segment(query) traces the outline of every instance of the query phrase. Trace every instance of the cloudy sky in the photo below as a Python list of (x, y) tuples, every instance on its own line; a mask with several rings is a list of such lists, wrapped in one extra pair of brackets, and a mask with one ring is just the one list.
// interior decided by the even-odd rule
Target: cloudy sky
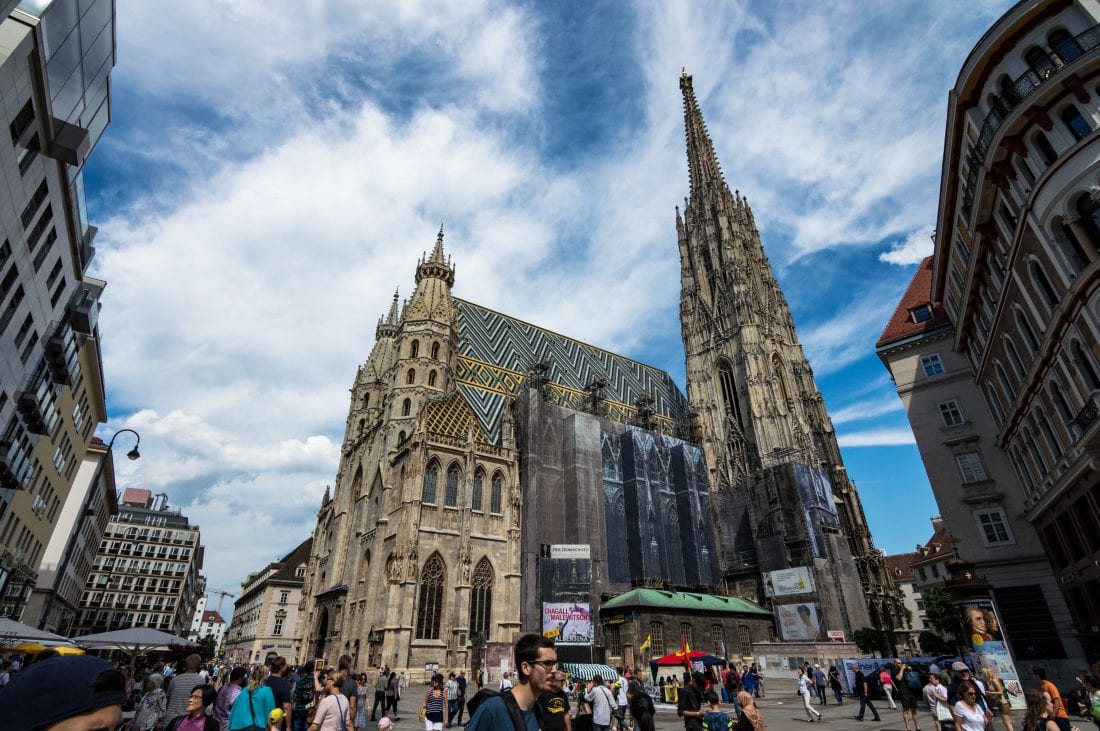
[(872, 347), (921, 257), (931, 252), (947, 93), (969, 49), (1010, 3), (1005, 0), (862, 2), (603, 1), (575, 3), (419, 0), (282, 3), (198, 0), (183, 3), (119, 1), (117, 5), (117, 65), (113, 77), (114, 118), (87, 171), (90, 213), (100, 230), (93, 272), (108, 281), (101, 324), (111, 414), (103, 435), (127, 426), (142, 433), (142, 461), (119, 463), (119, 485), (152, 488), (202, 526), (209, 586), (236, 593), (243, 577), (309, 536), (324, 487), (334, 479), (353, 375), (370, 351), (375, 324), (396, 289), (410, 293), (416, 260), (444, 223), (460, 296), (666, 369), (683, 385), (674, 209), (688, 192), (678, 74), (688, 68), (730, 186), (747, 195), (823, 391), (879, 547), (900, 553), (927, 539), (935, 505), (900, 402)]

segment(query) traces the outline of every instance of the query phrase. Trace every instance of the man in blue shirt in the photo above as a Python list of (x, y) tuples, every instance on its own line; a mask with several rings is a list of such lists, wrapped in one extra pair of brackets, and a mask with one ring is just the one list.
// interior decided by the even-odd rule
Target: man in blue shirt
[[(542, 694), (554, 689), (552, 682), (554, 672), (558, 665), (556, 649), (552, 640), (535, 633), (521, 636), (514, 648), (514, 654), (516, 685), (508, 692), (514, 701), (526, 731), (540, 731), (541, 719), (536, 703), (537, 698)], [(518, 731), (508, 704), (503, 694), (491, 697), (479, 705), (467, 725), (467, 731)]]

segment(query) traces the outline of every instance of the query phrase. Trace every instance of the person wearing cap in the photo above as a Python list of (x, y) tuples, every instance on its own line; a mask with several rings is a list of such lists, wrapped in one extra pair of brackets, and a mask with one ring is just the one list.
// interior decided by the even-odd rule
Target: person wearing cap
[(685, 684), (679, 695), (677, 706), (677, 715), (684, 719), (684, 724), (686, 731), (702, 731), (702, 720), (706, 713), (704, 709), (704, 690), (706, 686), (706, 676), (702, 673), (697, 671), (692, 674), (690, 683)]
[(217, 694), (211, 685), (201, 684), (193, 687), (187, 701), (185, 713), (172, 719), (166, 727), (164, 731), (219, 731), (218, 722), (211, 716), (206, 714), (206, 709), (215, 701)]
[(48, 731), (55, 728), (116, 729), (122, 721), (122, 704), (125, 699), (125, 682), (123, 676), (108, 663), (100, 658), (88, 656), (67, 656), (34, 663), (13, 676), (0, 695), (0, 727), (23, 731)]
[(983, 709), (987, 709), (988, 707), (985, 697), (985, 691), (984, 684), (972, 677), (970, 667), (963, 662), (959, 661), (955, 661), (951, 667), (953, 675), (952, 682), (947, 686), (948, 700), (949, 705), (954, 708), (956, 703), (961, 699), (958, 696), (958, 689), (960, 685), (965, 682), (972, 683), (977, 687), (979, 694), (978, 700), (980, 705)]

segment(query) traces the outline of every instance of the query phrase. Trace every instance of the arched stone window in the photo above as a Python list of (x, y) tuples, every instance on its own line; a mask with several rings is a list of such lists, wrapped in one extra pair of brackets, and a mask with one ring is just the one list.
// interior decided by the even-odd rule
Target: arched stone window
[(1026, 377), (1026, 370), (1014, 345), (1010, 338), (1004, 336), (1004, 348), (1010, 362), (1015, 373), (1021, 381)]
[(741, 424), (741, 414), (736, 389), (736, 384), (733, 376), (732, 369), (728, 362), (724, 361), (719, 361), (719, 383), (727, 413), (728, 415), (733, 417), (740, 426)]
[(460, 469), (457, 464), (453, 464), (448, 468), (445, 490), (444, 501), (444, 505), (450, 507), (457, 507), (458, 489), (460, 478)]
[(473, 481), (471, 495), (471, 508), (475, 511), (482, 511), (483, 488), (483, 484), (485, 477), (484, 471), (479, 467), (475, 471)]
[(502, 514), (503, 476), (497, 471), (492, 478), (490, 500), (490, 512), (494, 514)]
[(493, 568), (487, 557), (483, 557), (478, 563), (473, 573), (471, 583), (470, 608), (470, 630), (472, 635), (480, 635), (486, 642), (490, 639), (492, 623), (492, 595), (495, 578)]
[(437, 382), (437, 372), (433, 369), (429, 374), (428, 383), (429, 387), (435, 387)]
[(1014, 384), (1009, 379), (1006, 372), (1000, 363), (995, 363), (994, 366), (998, 379), (1008, 398), (1010, 404), (1015, 402), (1016, 396)]
[(411, 399), (407, 398), (402, 401), (402, 416), (409, 416), (411, 412)]
[(1027, 486), (1029, 492), (1035, 490), (1035, 482), (1034, 477), (1022, 454), (1017, 446), (1013, 445), (1010, 452), (1012, 462), (1017, 472)]
[(1056, 69), (1054, 62), (1044, 50), (1038, 47), (1032, 47), (1025, 53), (1024, 58), (1027, 64), (1040, 80), (1046, 80)]
[(1083, 55), (1081, 47), (1070, 33), (1064, 29), (1057, 29), (1048, 36), (1048, 45), (1063, 64), (1068, 64)]
[(1054, 163), (1057, 159), (1058, 155), (1045, 134), (1041, 132), (1036, 132), (1032, 138), (1033, 143), (1040, 156), (1044, 163), (1044, 168), (1048, 167)]
[(433, 460), (428, 465), (425, 472), (422, 491), (422, 502), (428, 504), (434, 504), (436, 500), (436, 492), (439, 468), (439, 464)]
[(368, 408), (370, 401), (370, 393), (368, 392), (363, 395), (361, 404), (362, 408)]
[(409, 368), (406, 374), (406, 384), (410, 385), (415, 383), (415, 379), (416, 375), (414, 368)]
[(1059, 383), (1053, 379), (1049, 386), (1049, 391), (1051, 400), (1065, 425), (1069, 428), (1075, 417), (1067, 401)]
[(1059, 117), (1077, 141), (1089, 135), (1093, 130), (1091, 123), (1084, 117), (1075, 105), (1070, 104), (1060, 112)]
[(419, 597), (416, 628), (416, 639), (438, 639), (440, 635), (440, 628), (443, 606), (443, 599), (446, 575), (446, 569), (444, 561), (438, 553), (433, 553), (424, 564), (420, 577)]
[(431, 359), (438, 359), (440, 351), (440, 344), (437, 342), (433, 342), (431, 348)]
[(1082, 347), (1080, 341), (1074, 340), (1072, 344), (1072, 360), (1079, 370), (1085, 383), (1086, 387), (1090, 390), (1100, 389), (1100, 378), (1094, 365), (1091, 357)]
[(1030, 263), (1030, 270), (1032, 279), (1038, 289), (1043, 296), (1046, 303), (1052, 310), (1057, 307), (1059, 303), (1059, 299), (1050, 281), (1042, 267), (1034, 258)]
[(1055, 461), (1061, 458), (1063, 451), (1061, 443), (1047, 417), (1045, 413), (1041, 410), (1037, 410), (1035, 420), (1046, 441)]
[(1030, 355), (1035, 355), (1039, 348), (1039, 344), (1034, 332), (1029, 324), (1025, 315), (1021, 309), (1016, 309), (1015, 314), (1018, 329)]
[(1022, 431), (1022, 438), (1027, 449), (1041, 477), (1048, 472), (1048, 466), (1030, 429), (1026, 427)]
[(419, 342), (417, 339), (413, 339), (410, 343), (409, 350), (409, 357), (414, 358), (418, 357), (419, 347)]
[(369, 549), (364, 552), (360, 568), (360, 577), (364, 578), (368, 575), (371, 559), (371, 553)]

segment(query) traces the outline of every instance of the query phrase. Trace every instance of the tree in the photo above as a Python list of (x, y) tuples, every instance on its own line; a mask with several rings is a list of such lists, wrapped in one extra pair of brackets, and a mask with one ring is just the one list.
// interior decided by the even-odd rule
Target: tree
[(937, 630), (943, 636), (959, 640), (963, 635), (959, 609), (946, 587), (942, 586), (934, 586), (921, 592), (926, 614), (933, 628)]
[(879, 653), (883, 655), (889, 654), (886, 634), (883, 630), (875, 628), (865, 627), (856, 630), (853, 634), (853, 641), (860, 650), (867, 654)]
[(918, 643), (922, 654), (930, 656), (938, 656), (954, 654), (955, 651), (950, 642), (945, 640), (934, 632), (926, 629), (920, 632), (918, 638)]
[(198, 653), (204, 662), (211, 660), (215, 657), (217, 649), (215, 639), (213, 635), (209, 634), (199, 640), (198, 644), (199, 646)]

